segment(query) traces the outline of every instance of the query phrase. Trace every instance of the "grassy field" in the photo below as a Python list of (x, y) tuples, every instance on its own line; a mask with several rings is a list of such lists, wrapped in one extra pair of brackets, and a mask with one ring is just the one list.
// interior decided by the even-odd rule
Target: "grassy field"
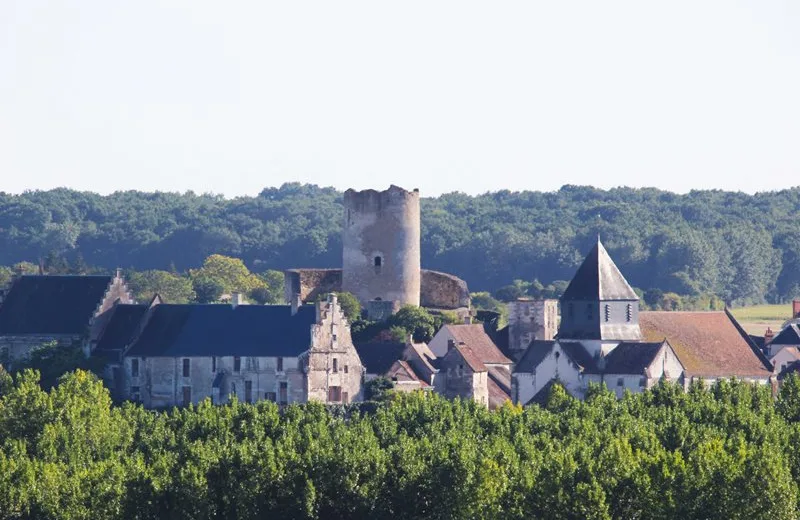
[(783, 323), (791, 317), (792, 308), (791, 304), (782, 304), (778, 305), (763, 305), (735, 308), (730, 311), (748, 333), (756, 335), (763, 335), (767, 327), (777, 332)]

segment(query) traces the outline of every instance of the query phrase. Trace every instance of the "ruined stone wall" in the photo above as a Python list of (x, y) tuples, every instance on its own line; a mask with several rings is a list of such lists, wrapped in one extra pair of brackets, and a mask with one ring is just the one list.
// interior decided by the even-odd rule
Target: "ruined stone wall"
[[(326, 302), (317, 303), (317, 323), (312, 326), (312, 344), (304, 361), (307, 365), (306, 374), (307, 396), (308, 400), (315, 400), (327, 403), (360, 401), (363, 393), (361, 388), (363, 367), (360, 359), (353, 345), (349, 326), (335, 296), (330, 296)], [(341, 392), (341, 401), (329, 400), (331, 387), (338, 387)]]
[(28, 358), (32, 350), (47, 343), (55, 341), (59, 346), (64, 347), (75, 345), (81, 345), (83, 342), (83, 336), (63, 335), (8, 335), (0, 336), (0, 364), (7, 368), (13, 368), (14, 363), (24, 360)]
[(403, 304), (419, 305), (421, 280), (420, 263), (420, 205), (418, 189), (410, 192), (392, 185), (388, 190), (381, 192), (373, 190), (357, 191), (350, 189), (344, 195), (343, 256), (342, 288), (358, 297), (363, 305), (372, 300), (398, 301)]
[(455, 276), (445, 273), (428, 270), (422, 270), (421, 275), (421, 289), (420, 302), (423, 307), (446, 309), (468, 308), (470, 305), (470, 297), (468, 288), (465, 281)]
[(543, 300), (517, 300), (508, 304), (508, 315), (509, 347), (510, 351), (525, 352), (532, 340), (552, 340), (557, 332), (558, 324), (558, 301), (553, 299)]
[(284, 295), (285, 303), (290, 303), (295, 294), (299, 294), (303, 302), (312, 302), (317, 300), (320, 295), (332, 292), (338, 292), (342, 290), (342, 269), (292, 269), (284, 271)]

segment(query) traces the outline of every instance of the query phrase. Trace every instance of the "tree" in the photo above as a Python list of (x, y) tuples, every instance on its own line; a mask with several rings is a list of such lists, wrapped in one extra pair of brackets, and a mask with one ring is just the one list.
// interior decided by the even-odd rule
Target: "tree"
[(196, 295), (197, 302), (202, 303), (213, 303), (219, 301), (224, 292), (225, 288), (221, 281), (209, 276), (201, 275), (195, 275), (192, 279), (192, 284), (193, 290)]
[(149, 270), (141, 272), (130, 272), (126, 274), (126, 280), (135, 300), (141, 302), (148, 302), (158, 293), (166, 303), (181, 304), (196, 300), (196, 294), (193, 288), (192, 280), (187, 277), (160, 270)]
[(265, 282), (249, 271), (242, 260), (217, 254), (214, 254), (206, 258), (201, 269), (190, 269), (189, 274), (192, 281), (201, 280), (200, 286), (208, 286), (212, 283), (222, 287), (223, 292), (231, 293), (236, 292), (247, 294), (257, 288), (266, 287)]
[(413, 335), (415, 341), (422, 342), (428, 342), (433, 336), (435, 332), (435, 319), (428, 311), (420, 307), (409, 305), (404, 305), (398, 312), (391, 316), (387, 323), (389, 327), (400, 327), (406, 332), (405, 336)]

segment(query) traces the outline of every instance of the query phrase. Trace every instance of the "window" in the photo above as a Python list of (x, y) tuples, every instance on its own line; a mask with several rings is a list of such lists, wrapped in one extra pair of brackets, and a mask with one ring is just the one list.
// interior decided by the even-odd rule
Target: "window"
[(647, 379), (646, 377), (642, 377), (640, 380), (640, 384), (639, 382), (640, 387), (644, 387), (643, 388), (647, 386)]
[(622, 387), (620, 386), (624, 386), (624, 378), (620, 377), (617, 381), (617, 386)]
[(184, 406), (188, 406), (192, 402), (191, 395), (191, 387), (189, 386), (183, 386), (182, 389), (183, 404)]
[(605, 304), (604, 309), (604, 316), (605, 322), (609, 322), (610, 320), (610, 306), (609, 304)]
[(266, 392), (265, 395), (265, 399), (269, 401), (274, 402), (276, 401), (276, 393), (274, 392)]
[(630, 304), (627, 304), (626, 313), (626, 320), (629, 322), (633, 321), (632, 320), (632, 316), (633, 312), (632, 304), (628, 303)]
[(375, 256), (374, 259), (374, 266), (380, 268), (382, 265), (382, 257), (379, 256)]
[(328, 401), (331, 402), (340, 402), (342, 397), (341, 392), (341, 387), (337, 386), (329, 386)]
[(344, 365), (343, 370), (345, 374), (349, 373), (349, 370), (348, 365)]
[(133, 401), (140, 401), (140, 387), (138, 386), (131, 386), (130, 391), (130, 399)]
[(349, 401), (349, 396), (348, 392), (342, 392), (342, 402), (344, 403), (348, 403)]
[(277, 360), (277, 370), (278, 372), (282, 372), (284, 370), (283, 363), (283, 359), (282, 357), (278, 357)]
[(334, 333), (332, 336), (332, 339), (334, 343), (337, 341), (337, 334)]
[(212, 356), (212, 367), (211, 369), (212, 373), (216, 372), (216, 357)]
[(247, 380), (249, 381), (245, 381), (245, 402), (250, 403), (252, 403), (253, 399), (252, 398), (252, 381)]
[(190, 359), (186, 358), (185, 357), (182, 361), (182, 371), (183, 377), (190, 377)]
[(280, 403), (285, 405), (288, 401), (288, 383), (286, 382), (280, 382), (279, 385), (279, 391)]
[(131, 362), (131, 376), (134, 377), (139, 377), (139, 360), (137, 359), (132, 359)]
[(233, 371), (237, 373), (241, 371), (241, 358), (237, 356), (235, 357), (234, 358), (234, 366)]
[(334, 358), (333, 357), (332, 364), (332, 371), (335, 373), (339, 372), (338, 371), (338, 359)]

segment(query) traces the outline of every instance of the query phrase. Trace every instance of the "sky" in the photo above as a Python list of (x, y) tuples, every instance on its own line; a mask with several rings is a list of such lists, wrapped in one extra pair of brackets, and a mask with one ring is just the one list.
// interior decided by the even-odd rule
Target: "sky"
[(392, 183), (430, 195), (458, 191), (474, 194), (499, 190), (554, 190), (565, 184), (654, 187), (680, 192), (710, 188), (759, 192), (799, 185), (800, 169), (800, 4), (797, 0), (545, 1), (322, 1), (4, 0), (0, 2), (0, 190), (11, 193), (64, 186), (103, 193), (127, 189), (253, 195), (265, 187), (295, 181), (339, 188), (385, 188)]

